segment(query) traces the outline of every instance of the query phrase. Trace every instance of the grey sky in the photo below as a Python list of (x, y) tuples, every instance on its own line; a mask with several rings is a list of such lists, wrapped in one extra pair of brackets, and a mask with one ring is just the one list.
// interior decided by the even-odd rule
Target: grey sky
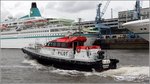
[[(83, 19), (84, 20), (93, 20), (95, 19), (97, 6), (101, 0), (99, 1), (36, 1), (38, 7), (41, 12), (42, 16), (44, 17), (48, 17), (61, 18), (72, 19), (77, 20), (79, 17)], [(19, 17), (23, 16), (27, 14), (29, 14), (29, 12), (31, 5), (32, 2), (36, 2), (34, 1), (1, 1), (1, 19), (7, 18), (8, 16)], [(133, 9), (135, 4), (135, 0), (129, 1), (121, 0), (116, 1), (112, 0), (110, 3), (104, 16), (104, 18), (110, 18), (111, 14), (110, 13), (112, 7), (113, 9), (113, 16), (116, 17), (117, 17), (118, 13), (118, 11), (123, 11)], [(149, 7), (149, 2), (148, 0), (144, 0), (143, 2), (142, 0), (142, 8)], [(102, 3), (102, 9), (105, 4), (106, 2), (106, 0), (104, 0)]]

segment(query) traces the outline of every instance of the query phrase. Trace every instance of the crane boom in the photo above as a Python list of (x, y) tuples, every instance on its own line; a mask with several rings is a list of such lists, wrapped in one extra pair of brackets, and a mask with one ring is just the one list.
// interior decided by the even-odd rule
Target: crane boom
[(105, 13), (110, 2), (110, 0), (108, 0), (103, 9), (101, 13), (101, 5), (103, 4), (99, 3), (98, 5), (97, 12), (95, 20), (96, 23), (101, 23), (101, 19), (102, 17)]
[(111, 0), (107, 1), (106, 5), (104, 7), (103, 11), (101, 13), (101, 5), (103, 4), (99, 3), (98, 5), (97, 12), (95, 19), (95, 29), (96, 27), (99, 31), (99, 36), (101, 36), (101, 29), (109, 29), (111, 27), (106, 26), (103, 24), (102, 23), (102, 17), (104, 14), (110, 2), (110, 1)]
[(105, 5), (102, 11), (101, 18), (105, 13), (111, 0), (108, 0)]

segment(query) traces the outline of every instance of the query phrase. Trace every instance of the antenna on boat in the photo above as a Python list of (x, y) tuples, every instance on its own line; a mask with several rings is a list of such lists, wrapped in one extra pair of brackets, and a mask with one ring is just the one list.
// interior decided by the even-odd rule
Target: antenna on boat
[(79, 32), (79, 36), (81, 36), (81, 18), (78, 18), (78, 22), (79, 26), (78, 28)]

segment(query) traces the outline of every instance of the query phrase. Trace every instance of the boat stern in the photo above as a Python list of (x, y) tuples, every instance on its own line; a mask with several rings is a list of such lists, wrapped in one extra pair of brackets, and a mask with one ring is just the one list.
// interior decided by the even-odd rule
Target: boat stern
[(103, 64), (101, 64), (102, 66), (103, 71), (104, 70), (111, 69), (116, 69), (117, 67), (117, 63), (119, 63), (119, 60), (117, 59), (103, 59), (101, 63)]

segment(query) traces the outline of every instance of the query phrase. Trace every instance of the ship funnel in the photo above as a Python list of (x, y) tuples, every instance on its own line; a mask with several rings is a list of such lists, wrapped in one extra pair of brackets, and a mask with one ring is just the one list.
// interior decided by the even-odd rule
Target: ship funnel
[(31, 6), (31, 8), (37, 8), (37, 6), (35, 2), (33, 2)]
[(31, 8), (30, 11), (30, 17), (41, 17), (41, 15), (39, 9), (37, 7), (36, 2), (32, 2)]

